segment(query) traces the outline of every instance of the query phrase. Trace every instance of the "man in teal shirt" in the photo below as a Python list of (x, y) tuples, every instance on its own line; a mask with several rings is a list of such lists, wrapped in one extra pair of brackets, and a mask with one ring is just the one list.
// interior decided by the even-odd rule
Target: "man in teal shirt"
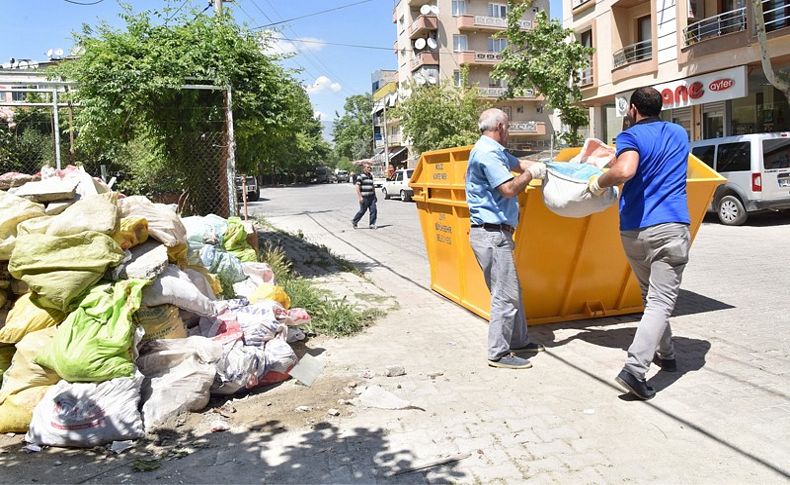
[(546, 172), (545, 164), (535, 162), (520, 161), (507, 151), (509, 121), (507, 115), (499, 109), (493, 108), (482, 112), (479, 121), (480, 137), (471, 152), (466, 173), (466, 195), (470, 213), (470, 243), (491, 294), (491, 306), (488, 339), (488, 364), (493, 367), (522, 369), (531, 367), (530, 361), (515, 354), (522, 352), (534, 352), (543, 350), (543, 346), (528, 342), (526, 318), (522, 301), (522, 294), (513, 257), (514, 244), (513, 237), (519, 217), (518, 196), (532, 179), (544, 179)]

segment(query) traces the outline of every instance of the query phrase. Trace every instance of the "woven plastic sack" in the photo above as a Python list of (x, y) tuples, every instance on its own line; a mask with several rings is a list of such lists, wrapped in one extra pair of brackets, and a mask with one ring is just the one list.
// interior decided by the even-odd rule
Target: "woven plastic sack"
[(183, 321), (180, 316), (179, 309), (172, 305), (167, 304), (150, 307), (142, 307), (134, 314), (133, 321), (138, 325), (143, 328), (144, 332), (143, 341), (163, 339), (182, 339), (187, 337), (187, 330)]
[(204, 245), (199, 252), (200, 258), (200, 264), (210, 272), (218, 276), (222, 285), (223, 289), (232, 290), (233, 284), (244, 280), (248, 277), (244, 273), (243, 266), (240, 260), (235, 256), (227, 252), (223, 249), (210, 245)]
[(67, 208), (60, 214), (54, 217), (49, 223), (46, 234), (52, 236), (68, 236), (88, 231), (99, 232), (107, 235), (111, 235), (118, 231), (120, 219), (117, 201), (117, 193), (108, 192), (106, 193), (84, 197)]
[(6, 370), (10, 367), (14, 353), (17, 351), (14, 345), (4, 345), (0, 344), (0, 385), (2, 384), (3, 376)]
[(216, 364), (222, 356), (223, 350), (221, 344), (207, 338), (196, 336), (183, 339), (148, 341), (141, 346), (141, 354), (137, 361), (140, 371), (146, 376), (142, 392), (143, 402), (142, 411), (146, 430), (150, 431), (160, 426), (170, 417), (184, 411), (195, 411), (207, 406), (210, 396), (210, 389), (217, 373)]
[(212, 301), (201, 293), (200, 289), (193, 283), (188, 274), (182, 271), (176, 266), (170, 265), (151, 285), (143, 291), (143, 305), (151, 307), (166, 304), (170, 304), (198, 315), (205, 316), (212, 316), (216, 314), (216, 309)]
[(143, 376), (139, 373), (131, 377), (114, 379), (99, 383), (72, 383), (61, 381), (49, 389), (34, 410), (29, 430), (25, 437), (26, 442), (42, 445), (68, 447), (93, 447), (117, 441), (138, 439), (144, 435), (142, 419), (138, 407)]
[(85, 232), (76, 235), (61, 237), (45, 235), (27, 235), (20, 237), (11, 258), (9, 269), (13, 277), (26, 283), (34, 294), (31, 299), (42, 307), (55, 309), (65, 313), (69, 312), (79, 303), (78, 298), (101, 279), (108, 267), (116, 265), (124, 259), (124, 253), (120, 248), (109, 236), (95, 232)]
[(113, 236), (113, 238), (123, 250), (126, 250), (146, 242), (148, 238), (148, 224), (146, 219), (142, 218), (127, 218), (121, 218), (119, 230)]
[(113, 284), (105, 284), (93, 288), (83, 300), (78, 308), (58, 327), (53, 341), (42, 349), (35, 362), (54, 370), (64, 379), (70, 382), (100, 382), (119, 377), (130, 377), (134, 374), (133, 353), (135, 326), (131, 317), (141, 305), (143, 287), (148, 283), (143, 280), (124, 280)]
[(26, 334), (46, 328), (55, 326), (64, 320), (66, 315), (60, 311), (41, 307), (31, 301), (31, 293), (26, 293), (15, 302), (13, 307), (8, 314), (5, 325), (0, 330), (0, 343), (14, 344), (20, 341)]
[(186, 230), (179, 216), (169, 206), (162, 204), (156, 204), (143, 196), (131, 196), (119, 200), (119, 205), (122, 217), (135, 218), (143, 218), (147, 220), (149, 236), (161, 242), (168, 248), (187, 243)]
[(32, 202), (24, 198), (20, 197), (0, 191), (0, 260), (7, 261), (10, 257), (15, 246), (17, 235), (17, 226), (22, 222), (26, 220), (39, 217), (43, 217), (45, 214), (43, 205)]
[(601, 170), (590, 164), (568, 163), (548, 163), (546, 179), (543, 184), (543, 193), (544, 203), (547, 208), (556, 214), (564, 217), (579, 218), (586, 217), (594, 213), (601, 212), (605, 210), (617, 201), (618, 193), (616, 187), (608, 188), (602, 196), (593, 196), (588, 190), (588, 181), (592, 176), (603, 174)]
[(223, 240), (223, 246), (225, 250), (234, 255), (241, 261), (245, 263), (252, 263), (258, 261), (258, 255), (254, 248), (247, 242), (248, 234), (240, 218), (238, 217), (232, 217), (228, 219), (228, 225)]
[(0, 432), (23, 432), (27, 430), (35, 406), (49, 386), (58, 382), (61, 378), (53, 371), (39, 365), (34, 362), (35, 357), (41, 348), (51, 342), (55, 333), (55, 327), (45, 329), (27, 334), (16, 346), (16, 352), (13, 357), (10, 367), (4, 372), (2, 385), (0, 389)]

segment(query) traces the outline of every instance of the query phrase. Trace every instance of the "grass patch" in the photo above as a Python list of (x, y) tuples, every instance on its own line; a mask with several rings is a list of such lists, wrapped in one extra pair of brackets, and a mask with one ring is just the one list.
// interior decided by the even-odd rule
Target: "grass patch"
[(308, 279), (295, 274), (292, 270), (292, 263), (287, 259), (284, 249), (267, 242), (261, 250), (261, 260), (270, 265), (275, 274), (278, 284), (282, 286), (291, 299), (292, 306), (306, 309), (312, 318), (311, 324), (305, 326), (307, 330), (316, 333), (335, 337), (352, 335), (360, 331), (374, 322), (378, 317), (383, 316), (383, 311), (372, 309), (360, 310), (348, 302), (345, 297), (341, 298), (334, 297), (330, 292), (317, 287)]

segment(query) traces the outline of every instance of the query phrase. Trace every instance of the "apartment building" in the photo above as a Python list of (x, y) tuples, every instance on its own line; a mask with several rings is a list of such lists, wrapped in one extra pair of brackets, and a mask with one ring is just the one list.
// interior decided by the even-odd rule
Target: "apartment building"
[[(595, 49), (591, 67), (583, 73), (583, 99), (591, 109), (590, 131), (592, 135), (611, 142), (622, 129), (623, 119), (631, 93), (639, 87), (653, 86), (663, 94), (664, 106), (661, 117), (684, 127), (692, 140), (751, 133), (790, 131), (790, 108), (784, 95), (768, 83), (762, 69), (751, 0), (563, 0), (563, 24), (573, 29), (580, 42)], [(790, 0), (762, 0), (769, 52), (776, 69), (790, 69)]]
[(389, 163), (395, 168), (405, 167), (408, 162), (408, 148), (404, 146), (398, 122), (388, 111), (395, 107), (398, 100), (398, 71), (381, 69), (374, 72), (371, 76), (371, 90), (374, 105), (373, 109), (374, 155), (374, 168), (383, 172), (386, 166), (385, 160), (389, 157)]
[[(506, 30), (508, 8), (506, 0), (495, 1), (481, 0), (395, 0), (393, 15), (397, 38), (393, 46), (397, 57), (399, 93), (413, 81), (419, 84), (446, 82), (462, 83), (462, 69), (468, 68), (467, 82), (479, 86), (481, 94), (510, 115), (510, 148), (524, 150), (549, 147), (552, 128), (548, 109), (544, 112), (542, 99), (527, 91), (517, 99), (499, 100), (507, 88), (502, 82), (491, 77), (492, 68), (501, 60), (501, 54), (507, 40), (495, 38), (494, 34)], [(520, 22), (523, 29), (530, 29), (537, 11), (548, 10), (548, 0), (536, 0)]]

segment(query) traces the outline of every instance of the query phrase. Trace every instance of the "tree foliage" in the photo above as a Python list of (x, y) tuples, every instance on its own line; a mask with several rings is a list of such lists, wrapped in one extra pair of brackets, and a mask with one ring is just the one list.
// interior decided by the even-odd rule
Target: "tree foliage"
[(579, 128), (588, 124), (587, 109), (579, 104), (582, 98), (579, 86), (581, 70), (589, 66), (590, 57), (595, 50), (582, 46), (575, 38), (572, 30), (563, 28), (559, 21), (548, 18), (545, 11), (539, 12), (534, 21), (532, 29), (522, 30), (519, 22), (527, 8), (533, 4), (531, 0), (509, 0), (508, 28), (505, 32), (508, 44), (502, 54), (503, 59), (494, 69), (494, 76), (506, 80), (510, 92), (523, 89), (535, 89), (544, 97), (548, 105), (559, 110), (562, 123), (570, 127), (570, 132), (562, 135), (566, 142), (573, 145), (580, 144)]
[(371, 157), (373, 153), (373, 137), (372, 116), (373, 102), (371, 93), (346, 97), (343, 115), (336, 113), (333, 128), (333, 136), (335, 155), (337, 159), (344, 158), (354, 160)]
[(412, 85), (412, 95), (401, 102), (394, 110), (393, 115), (399, 119), (403, 134), (412, 140), (414, 148), (420, 152), (472, 144), (480, 137), (477, 125), (480, 112), (491, 105), (480, 98), (478, 90), (475, 86), (466, 86), (464, 81), (463, 86), (456, 86), (449, 83), (443, 83), (436, 85)]
[[(232, 88), (234, 128), (237, 145), (236, 164), (240, 172), (255, 173), (267, 165), (284, 166), (326, 155), (329, 147), (320, 135), (320, 128), (304, 89), (278, 61), (264, 52), (269, 39), (236, 24), (229, 12), (220, 16), (200, 15), (193, 11), (163, 20), (169, 12), (144, 11), (137, 14), (127, 5), (121, 15), (125, 25), (116, 29), (104, 21), (93, 27), (86, 25), (74, 37), (81, 56), (54, 67), (52, 74), (76, 82), (78, 86), (75, 96), (80, 105), (75, 121), (79, 133), (78, 146), (93, 158), (115, 160), (147, 153), (144, 157), (135, 159), (141, 176), (147, 172), (153, 181), (160, 174), (187, 179), (195, 169), (194, 149), (206, 135), (225, 133), (224, 92), (182, 89), (186, 84), (209, 84)], [(206, 147), (225, 146), (221, 142)]]

